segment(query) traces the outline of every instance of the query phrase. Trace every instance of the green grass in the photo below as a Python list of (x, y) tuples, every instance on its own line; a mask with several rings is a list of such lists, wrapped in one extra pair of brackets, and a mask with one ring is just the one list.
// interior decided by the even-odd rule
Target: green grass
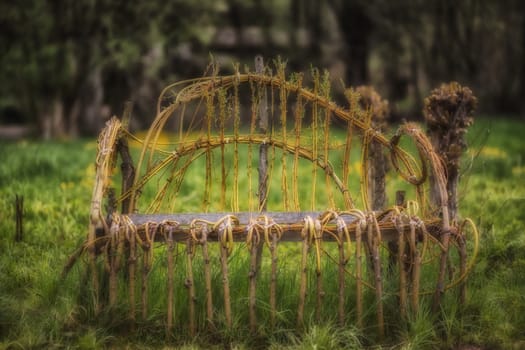
[[(396, 318), (397, 304), (395, 297), (387, 294), (384, 299), (388, 336), (383, 343), (378, 341), (374, 324), (373, 293), (366, 292), (365, 310), (370, 328), (360, 331), (353, 326), (354, 313), (350, 311), (345, 328), (337, 327), (335, 306), (326, 306), (321, 325), (314, 322), (315, 293), (308, 296), (305, 332), (295, 332), (295, 311), (297, 306), (298, 266), (287, 257), (297, 255), (298, 247), (280, 246), (280, 263), (279, 295), (278, 302), (278, 330), (268, 328), (268, 288), (260, 288), (258, 309), (261, 326), (259, 337), (247, 337), (247, 248), (241, 244), (234, 252), (229, 262), (232, 272), (233, 330), (214, 333), (201, 332), (196, 339), (185, 338), (187, 307), (187, 295), (185, 291), (176, 299), (177, 331), (170, 344), (187, 349), (213, 347), (291, 349), (319, 349), (377, 347), (400, 349), (452, 348), (458, 344), (476, 344), (488, 348), (519, 348), (525, 346), (525, 301), (523, 291), (525, 284), (525, 141), (522, 136), (525, 123), (505, 119), (479, 118), (468, 134), (470, 149), (463, 162), (463, 174), (460, 192), (460, 214), (474, 219), (481, 233), (481, 248), (478, 263), (470, 276), (467, 304), (460, 308), (454, 292), (446, 294), (440, 316), (427, 312), (430, 302), (427, 297), (422, 300), (422, 312), (403, 323)], [(165, 246), (156, 250), (156, 258), (150, 278), (150, 312), (146, 321), (139, 321), (135, 333), (128, 332), (125, 301), (95, 317), (93, 311), (85, 262), (78, 263), (65, 280), (60, 280), (60, 274), (67, 257), (84, 241), (94, 173), (95, 141), (83, 141), (50, 143), (30, 142), (7, 143), (0, 145), (0, 348), (66, 348), (91, 349), (109, 346), (144, 348), (163, 346), (166, 272)], [(14, 243), (14, 199), (16, 194), (25, 196), (24, 237), (22, 242)], [(326, 305), (336, 304), (336, 272), (333, 265), (324, 259), (323, 272)], [(218, 263), (214, 267), (214, 297), (217, 319), (221, 322), (223, 306)], [(202, 299), (202, 257), (197, 253), (194, 264), (198, 294)], [(176, 285), (183, 285), (185, 266), (183, 248), (179, 247), (178, 263), (182, 272), (176, 275)], [(204, 324), (204, 302), (197, 302), (198, 322)], [(384, 283), (386, 291), (395, 289), (395, 276)], [(182, 190), (182, 198), (189, 201), (192, 188)], [(264, 272), (259, 285), (268, 286), (269, 275)], [(352, 305), (354, 295), (350, 285), (347, 304)], [(315, 283), (313, 269), (310, 268), (310, 284)], [(218, 262), (218, 252), (213, 248), (212, 259)], [(120, 296), (126, 295), (125, 285), (121, 284)], [(326, 198), (320, 195), (318, 202), (322, 204)], [(278, 202), (281, 198), (275, 197), (271, 204)]]

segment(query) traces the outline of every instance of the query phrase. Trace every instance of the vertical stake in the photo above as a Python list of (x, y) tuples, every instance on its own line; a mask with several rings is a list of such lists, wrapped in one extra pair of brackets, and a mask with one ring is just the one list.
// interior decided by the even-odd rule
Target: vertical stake
[(363, 329), (363, 308), (362, 301), (363, 303), (362, 280), (362, 254), (361, 250), (362, 242), (362, 233), (361, 222), (356, 223), (356, 235), (355, 233), (356, 241), (355, 255), (356, 265), (356, 312), (357, 324), (359, 329)]
[[(455, 81), (448, 84), (443, 84), (438, 88), (432, 90), (430, 95), (425, 99), (423, 112), (428, 128), (427, 134), (431, 140), (435, 150), (441, 157), (447, 173), (446, 186), (448, 197), (448, 204), (449, 219), (455, 222), (457, 215), (457, 190), (460, 174), (460, 159), (467, 146), (465, 135), (474, 120), (473, 116), (477, 103), (477, 99), (468, 87), (463, 87)], [(438, 208), (442, 205), (435, 177), (431, 175), (431, 199)]]
[(186, 278), (185, 285), (188, 290), (189, 296), (188, 295), (189, 303), (189, 328), (190, 336), (194, 338), (195, 332), (195, 305), (196, 299), (193, 272), (192, 262), (193, 258), (193, 244), (192, 239), (193, 238), (189, 237), (186, 242), (186, 264), (187, 274)]
[(277, 244), (278, 236), (276, 232), (272, 232), (272, 239), (270, 247), (271, 255), (271, 269), (270, 292), (270, 304), (271, 328), (274, 329), (276, 321), (276, 300), (277, 278), (277, 269), (278, 265), (277, 248)]
[[(268, 174), (267, 176), (268, 160), (268, 151), (269, 143), (264, 143), (260, 145), (259, 152), (259, 185), (258, 189), (259, 203), (259, 211), (264, 213), (267, 209), (266, 204), (267, 188)], [(266, 91), (265, 87), (261, 86), (259, 105), (259, 109), (258, 113), (259, 117), (259, 126), (258, 130), (262, 135), (267, 135), (268, 131), (268, 111)], [(264, 74), (264, 63), (263, 58), (260, 54), (255, 57), (255, 63), (256, 73), (261, 75)]]
[[(121, 193), (122, 195), (129, 191), (133, 185), (135, 178), (135, 169), (128, 145), (128, 141), (124, 134), (121, 134), (117, 142), (117, 148), (122, 160), (121, 166), (122, 178), (122, 186)], [(122, 119), (122, 129), (127, 130), (129, 126), (133, 105), (131, 101), (125, 103)], [(122, 200), (121, 210), (122, 214), (128, 214), (131, 210), (131, 198), (128, 196)]]
[[(400, 261), (397, 254), (405, 254), (400, 252), (405, 250), (398, 245), (401, 244), (401, 240), (396, 241), (389, 241), (388, 244), (389, 255), (388, 264), (388, 269), (387, 271), (390, 276), (394, 270), (394, 268), (396, 261)], [(405, 207), (405, 201), (406, 191), (399, 190), (396, 191), (395, 202), (397, 207)], [(403, 235), (403, 232), (398, 232), (399, 235)], [(402, 267), (400, 264), (400, 268)]]
[(381, 340), (385, 337), (383, 304), (383, 287), (380, 254), (379, 250), (381, 242), (381, 233), (373, 212), (370, 216), (368, 223), (368, 230), (367, 235), (370, 242), (371, 240), (370, 249), (372, 254), (373, 262), (374, 279), (377, 303), (377, 316), (379, 336)]
[(136, 234), (137, 234), (135, 226), (133, 226), (130, 233), (129, 238), (129, 253), (128, 264), (129, 286), (128, 284), (130, 308), (129, 312), (130, 326), (131, 331), (135, 331), (135, 323), (136, 319), (135, 312), (135, 290), (136, 268), (136, 260), (137, 262), (136, 253)]
[(258, 253), (260, 243), (257, 238), (253, 238), (251, 243), (250, 252), (250, 259), (249, 282), (249, 314), (250, 332), (255, 333), (257, 329), (256, 304), (256, 287), (257, 279), (256, 281), (257, 267), (257, 251)]
[(297, 317), (297, 328), (299, 329), (303, 328), (304, 322), (304, 310), (306, 297), (307, 279), (307, 259), (309, 247), (308, 236), (308, 232), (306, 232), (306, 227), (304, 227), (302, 235), (302, 249), (300, 271), (300, 278), (299, 301)]
[(405, 247), (405, 234), (401, 218), (399, 218), (395, 221), (399, 220), (398, 235), (398, 245), (397, 257), (399, 276), (399, 298), (400, 314), (403, 319), (406, 319), (407, 313), (407, 274), (406, 270)]
[[(385, 180), (388, 162), (383, 145), (371, 138), (370, 143), (370, 150), (368, 153), (369, 162), (366, 176), (368, 176), (368, 195), (372, 202), (372, 210), (377, 211), (383, 210), (386, 205), (386, 195)], [(370, 113), (370, 124), (371, 128), (378, 132), (383, 132), (386, 128), (388, 124), (388, 101), (382, 100), (380, 95), (371, 86), (359, 86), (356, 90), (361, 96), (360, 104), (362, 108)]]
[(341, 226), (338, 230), (338, 236), (339, 240), (338, 245), (339, 256), (338, 273), (338, 284), (339, 288), (338, 301), (338, 321), (341, 327), (344, 325), (345, 317), (344, 311), (345, 299), (345, 270), (346, 262), (344, 246), (344, 238), (345, 240), (344, 231), (345, 229), (348, 234), (346, 224), (341, 219)]
[(21, 242), (23, 239), (23, 205), (24, 197), (21, 195), (16, 194), (15, 199), (15, 218), (16, 222), (15, 235), (15, 242)]
[(415, 222), (410, 218), (410, 248), (412, 260), (412, 272), (411, 295), (412, 293), (411, 302), (411, 307), (413, 315), (417, 315), (419, 307), (419, 289), (420, 279), (421, 259), (419, 251), (417, 247), (417, 242)]
[(213, 306), (212, 285), (211, 270), (210, 263), (210, 259), (208, 249), (208, 244), (207, 240), (208, 230), (207, 226), (203, 226), (201, 230), (201, 240), (204, 263), (205, 286), (206, 294), (206, 309), (208, 329), (210, 330), (214, 329), (213, 322)]
[[(467, 259), (466, 240), (464, 234), (460, 232), (457, 239), (458, 243), (459, 254), (460, 260), (460, 276), (465, 276), (467, 269)], [(465, 305), (467, 290), (466, 282), (464, 279), (460, 284), (459, 301), (461, 306)]]
[(224, 299), (224, 308), (226, 325), (229, 331), (231, 330), (232, 324), (231, 305), (230, 292), (229, 279), (228, 266), (227, 261), (228, 263), (228, 249), (220, 243), (220, 260), (222, 276)]
[(172, 337), (173, 332), (173, 328), (174, 290), (173, 286), (174, 274), (174, 261), (173, 254), (174, 248), (173, 233), (173, 229), (171, 226), (168, 230), (167, 243), (167, 267), (168, 271), (167, 282), (168, 297), (167, 304), (167, 324), (166, 335), (168, 339)]
[[(259, 160), (258, 169), (259, 173), (258, 182), (259, 212), (266, 212), (267, 208), (268, 171), (268, 151), (269, 143), (263, 142), (259, 148)], [(261, 134), (266, 136), (268, 133), (268, 106), (266, 88), (265, 86), (261, 84), (258, 91), (259, 99), (259, 108), (258, 112), (259, 118), (259, 125), (258, 129)], [(256, 264), (255, 269), (253, 272), (253, 280), (255, 281), (260, 270), (263, 250), (263, 243), (257, 246), (256, 257)], [(255, 58), (255, 65), (256, 73), (260, 75), (264, 75), (264, 61), (262, 55), (257, 55)]]

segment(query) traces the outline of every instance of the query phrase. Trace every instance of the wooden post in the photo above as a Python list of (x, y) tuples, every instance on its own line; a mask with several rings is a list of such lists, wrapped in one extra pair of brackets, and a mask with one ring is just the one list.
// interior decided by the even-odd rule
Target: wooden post
[(412, 265), (411, 286), (411, 310), (414, 315), (417, 315), (419, 310), (419, 287), (420, 281), (421, 259), (418, 247), (417, 248), (416, 226), (416, 222), (410, 219), (410, 229), (409, 242)]
[[(363, 145), (363, 147), (369, 147), (368, 154), (368, 165), (366, 172), (368, 187), (367, 187), (369, 202), (371, 201), (371, 205), (370, 209), (374, 211), (382, 211), (386, 206), (386, 183), (385, 181), (388, 161), (384, 150), (384, 146), (372, 139), (369, 145)], [(370, 127), (377, 132), (383, 132), (387, 125), (388, 109), (388, 102), (382, 99), (372, 86), (359, 86), (356, 90), (361, 97), (360, 102), (361, 107), (370, 114)], [(369, 264), (374, 270), (375, 266), (373, 251), (374, 247), (366, 244)], [(397, 250), (396, 241), (393, 241), (388, 243), (393, 250)], [(368, 208), (368, 203), (363, 204)]]
[[(267, 186), (268, 176), (267, 172), (268, 164), (268, 151), (269, 143), (264, 143), (260, 145), (259, 152), (259, 184), (258, 188), (259, 206), (259, 211), (264, 213), (267, 209)], [(266, 92), (266, 88), (262, 86), (259, 88), (262, 89), (259, 102), (259, 132), (265, 136), (268, 132), (268, 110)], [(264, 74), (264, 63), (263, 58), (260, 54), (255, 57), (255, 66), (257, 74)]]
[(223, 287), (224, 309), (226, 326), (228, 330), (231, 330), (232, 324), (231, 297), (230, 296), (229, 276), (228, 267), (228, 251), (226, 247), (221, 244), (220, 247), (220, 261)]
[[(448, 257), (448, 250), (451, 232), (450, 223), (457, 222), (457, 188), (459, 180), (460, 159), (467, 146), (465, 136), (468, 128), (473, 122), (473, 113), (477, 104), (477, 100), (470, 89), (462, 86), (455, 81), (448, 84), (443, 84), (432, 92), (424, 101), (424, 114), (428, 127), (428, 134), (435, 150), (442, 158), (447, 176), (445, 187), (442, 191), (437, 180), (431, 175), (431, 198), (435, 206), (440, 209), (443, 217), (443, 231), (441, 240), (444, 251), (441, 255), (438, 279), (433, 304), (433, 311), (438, 311), (442, 294), (444, 290), (444, 283)], [(443, 190), (447, 190), (445, 195), (446, 201), (443, 200)]]
[[(259, 173), (258, 182), (259, 212), (267, 212), (267, 201), (268, 179), (268, 153), (269, 143), (262, 143), (259, 148), (259, 160), (258, 169)], [(261, 84), (259, 88), (260, 99), (259, 102), (259, 109), (258, 113), (259, 117), (259, 132), (264, 135), (268, 135), (268, 109), (266, 92), (266, 88)], [(253, 272), (253, 280), (255, 281), (260, 270), (263, 250), (263, 244), (257, 245), (256, 258), (256, 264), (255, 269)], [(261, 75), (264, 74), (264, 61), (262, 55), (257, 55), (255, 58), (255, 63), (256, 73)]]
[(338, 246), (339, 257), (338, 268), (338, 285), (339, 289), (338, 294), (338, 321), (340, 326), (343, 326), (345, 321), (345, 279), (346, 275), (345, 270), (346, 265), (349, 258), (345, 256), (345, 252), (344, 247), (345, 238), (349, 236), (347, 227), (344, 221), (338, 218), (338, 227), (337, 234), (339, 239)]
[(308, 238), (307, 232), (303, 233), (301, 260), (300, 267), (300, 277), (299, 300), (297, 316), (297, 328), (302, 329), (304, 325), (304, 310), (306, 297), (307, 277), (307, 260), (309, 247)]
[(361, 223), (358, 222), (356, 226), (355, 240), (356, 244), (355, 252), (356, 274), (356, 322), (359, 329), (363, 329), (363, 303), (362, 268), (362, 254), (361, 250), (362, 242), (362, 234)]
[[(450, 83), (442, 85), (431, 92), (430, 96), (425, 99), (423, 112), (428, 126), (428, 134), (435, 150), (443, 159), (447, 175), (447, 181), (446, 185), (448, 196), (448, 203), (449, 219), (454, 222), (457, 217), (457, 187), (459, 180), (459, 175), (460, 159), (467, 146), (465, 136), (468, 128), (473, 122), (473, 113), (477, 104), (477, 99), (468, 87), (463, 87), (455, 81)], [(439, 193), (434, 180), (431, 176), (432, 189), (431, 194), (433, 202), (438, 209), (441, 205), (439, 202)]]
[(15, 234), (14, 241), (17, 242), (21, 242), (23, 239), (23, 205), (24, 197), (21, 195), (16, 194), (18, 195), (15, 195), (15, 222), (16, 220)]
[(407, 277), (405, 251), (405, 234), (404, 230), (401, 226), (401, 222), (397, 220), (401, 220), (401, 217), (396, 218), (396, 226), (398, 226), (399, 237), (398, 238), (398, 249), (397, 256), (399, 276), (399, 308), (400, 314), (403, 319), (406, 319), (407, 313)]
[[(116, 146), (122, 160), (121, 166), (122, 182), (121, 194), (126, 193), (133, 185), (135, 177), (135, 169), (132, 158), (130, 154), (127, 139), (124, 135), (120, 135)], [(129, 126), (129, 122), (133, 106), (133, 102), (129, 101), (125, 103), (125, 105), (122, 120), (122, 129), (127, 130)], [(128, 214), (130, 211), (131, 198), (127, 197), (122, 200), (121, 211), (122, 214)]]
[[(467, 269), (467, 260), (466, 239), (464, 233), (460, 233), (457, 238), (458, 248), (460, 260), (460, 276), (465, 276)], [(459, 296), (459, 301), (461, 305), (465, 304), (467, 291), (465, 279), (460, 284), (459, 289), (460, 287)]]
[(208, 226), (204, 225), (201, 230), (201, 239), (202, 251), (204, 262), (205, 289), (206, 291), (206, 307), (207, 323), (209, 331), (214, 329), (213, 318), (213, 307), (212, 284), (211, 269), (210, 262), (210, 258), (208, 250), (208, 237), (207, 239), (208, 231)]
[[(367, 169), (368, 183), (368, 193), (372, 203), (371, 209), (375, 211), (379, 211), (384, 209), (386, 205), (386, 195), (385, 180), (388, 162), (387, 157), (384, 151), (384, 146), (377, 142), (372, 141), (369, 146), (369, 168)], [(380, 95), (371, 86), (360, 86), (355, 90), (361, 95), (360, 106), (371, 114), (371, 127), (378, 132), (384, 132), (387, 125), (388, 113), (388, 101), (382, 100)]]
[(271, 268), (270, 291), (270, 321), (272, 331), (275, 327), (276, 321), (276, 304), (277, 282), (277, 270), (278, 266), (277, 247), (278, 236), (276, 232), (272, 232), (272, 239), (270, 247), (271, 257)]
[(174, 276), (174, 260), (173, 253), (174, 249), (173, 232), (173, 228), (168, 228), (167, 241), (167, 290), (168, 294), (167, 301), (167, 315), (166, 336), (169, 340), (173, 335), (173, 321), (174, 299), (174, 290), (173, 286)]
[(118, 284), (118, 260), (117, 247), (119, 239), (119, 225), (117, 222), (113, 222), (110, 228), (110, 232), (109, 253), (107, 258), (109, 267), (109, 278), (108, 305), (110, 308), (114, 307), (117, 300)]
[(195, 337), (195, 307), (196, 299), (195, 290), (195, 286), (193, 274), (193, 242), (191, 237), (189, 237), (186, 242), (186, 271), (187, 269), (186, 277), (185, 286), (188, 290), (189, 316), (189, 332), (191, 337)]
[[(393, 273), (395, 265), (399, 260), (398, 255), (403, 250), (404, 252), (404, 247), (402, 248), (399, 246), (400, 242), (399, 240), (397, 241), (388, 241), (388, 248), (389, 252), (388, 267), (387, 271), (390, 276)], [(400, 191), (396, 191), (396, 198), (395, 202), (397, 207), (405, 207), (405, 201), (406, 191)], [(405, 268), (401, 264), (400, 267)]]
[(250, 330), (254, 335), (257, 329), (256, 304), (256, 292), (257, 282), (256, 278), (257, 270), (257, 253), (259, 249), (259, 243), (256, 238), (251, 242), (250, 253), (250, 260), (249, 283), (249, 318)]
[(374, 283), (376, 296), (378, 329), (380, 339), (383, 340), (385, 336), (383, 301), (383, 291), (382, 272), (380, 256), (381, 233), (374, 214), (372, 212), (367, 221), (368, 237), (368, 241), (371, 242), (370, 246), (371, 246), (370, 250), (372, 254), (373, 261)]
[(130, 311), (129, 309), (130, 328), (131, 332), (135, 330), (135, 323), (136, 319), (135, 310), (135, 289), (136, 269), (137, 259), (136, 254), (137, 250), (136, 239), (136, 229), (133, 225), (131, 231), (129, 235), (129, 247), (128, 270), (129, 283), (128, 285), (129, 297)]

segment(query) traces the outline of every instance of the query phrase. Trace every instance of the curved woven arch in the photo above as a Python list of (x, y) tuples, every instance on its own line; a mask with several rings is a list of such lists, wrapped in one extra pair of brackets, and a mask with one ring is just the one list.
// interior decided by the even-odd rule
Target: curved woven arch
[[(132, 209), (137, 205), (137, 194), (155, 174), (180, 158), (199, 149), (211, 151), (220, 147), (222, 153), (227, 145), (251, 144), (257, 146), (265, 144), (278, 148), (288, 155), (295, 154), (293, 166), (296, 172), (298, 158), (309, 160), (320, 168), (334, 182), (337, 189), (344, 197), (344, 208), (349, 209), (355, 206), (353, 199), (361, 197), (362, 204), (366, 209), (370, 209), (366, 191), (366, 176), (362, 176), (360, 193), (349, 195), (349, 185), (345, 181), (348, 177), (348, 169), (337, 173), (336, 169), (349, 168), (347, 161), (332, 165), (327, 151), (332, 148), (331, 135), (332, 124), (337, 120), (340, 125), (345, 125), (349, 132), (361, 135), (361, 161), (365, 169), (368, 153), (368, 144), (379, 143), (391, 156), (393, 164), (406, 181), (416, 186), (418, 195), (425, 193), (420, 187), (425, 184), (427, 165), (431, 167), (439, 186), (444, 187), (443, 167), (423, 133), (411, 131), (417, 128), (407, 125), (399, 131), (414, 138), (421, 162), (417, 163), (408, 152), (397, 146), (398, 136), (391, 140), (373, 128), (370, 121), (371, 115), (352, 103), (352, 97), (349, 98), (351, 105), (349, 109), (341, 108), (329, 99), (329, 89), (326, 82), (314, 71), (312, 89), (303, 88), (301, 75), (286, 79), (283, 66), (278, 66), (276, 75), (250, 73), (221, 76), (216, 75), (178, 82), (165, 88), (159, 97), (156, 116), (144, 139), (138, 163), (139, 172), (145, 169), (141, 176), (136, 177), (134, 185), (125, 195), (131, 197)], [(158, 141), (171, 119), (178, 119), (179, 136), (170, 150), (163, 151), (158, 148)], [(263, 97), (270, 106), (274, 128), (261, 134), (256, 126), (260, 115), (259, 108)], [(296, 173), (291, 174), (292, 180), (286, 178), (290, 169), (282, 169), (284, 198), (288, 195), (286, 187), (287, 182), (293, 182), (290, 197), (296, 198), (294, 207), (298, 207)], [(248, 118), (241, 113), (240, 91), (246, 87), (249, 92), (251, 105)], [(307, 128), (311, 134), (310, 140), (305, 140), (300, 134)], [(339, 143), (351, 148), (351, 136)], [(310, 124), (304, 126), (305, 113), (309, 113)], [(189, 108), (193, 114), (190, 118), (184, 115)], [(165, 107), (160, 106), (166, 99), (170, 101)], [(424, 199), (420, 197), (421, 207), (425, 207)], [(161, 154), (165, 154), (164, 159), (157, 160)], [(442, 196), (446, 198), (446, 191), (440, 191)], [(286, 163), (284, 154), (280, 162)], [(213, 165), (208, 161), (207, 167)]]

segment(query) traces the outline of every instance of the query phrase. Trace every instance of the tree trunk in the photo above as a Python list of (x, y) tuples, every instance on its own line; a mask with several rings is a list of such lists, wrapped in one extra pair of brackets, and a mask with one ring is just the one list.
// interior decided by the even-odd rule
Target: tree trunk
[(520, 82), (521, 86), (520, 90), (521, 112), (521, 116), (525, 121), (525, 1), (520, 1), (522, 17), (521, 39), (522, 43), (521, 48), (522, 46), (521, 57), (522, 55), (521, 62), (521, 77)]
[(60, 96), (55, 96), (41, 114), (40, 121), (43, 139), (46, 140), (63, 137), (66, 135), (65, 128), (64, 111), (64, 107), (63, 102)]
[(373, 24), (363, 6), (352, 1), (345, 1), (341, 7), (337, 12), (339, 25), (345, 41), (346, 47), (346, 61), (349, 67), (347, 74), (348, 83), (352, 85), (359, 85), (367, 83), (369, 78), (368, 69), (368, 58), (370, 49), (369, 47), (370, 35), (373, 31)]
[(84, 88), (80, 90), (81, 95), (77, 97), (81, 100), (82, 111), (80, 113), (80, 119), (77, 124), (81, 127), (83, 131), (89, 134), (98, 134), (103, 126), (104, 122), (101, 113), (104, 94), (104, 88), (102, 78), (102, 72), (101, 67), (96, 67), (89, 75)]

